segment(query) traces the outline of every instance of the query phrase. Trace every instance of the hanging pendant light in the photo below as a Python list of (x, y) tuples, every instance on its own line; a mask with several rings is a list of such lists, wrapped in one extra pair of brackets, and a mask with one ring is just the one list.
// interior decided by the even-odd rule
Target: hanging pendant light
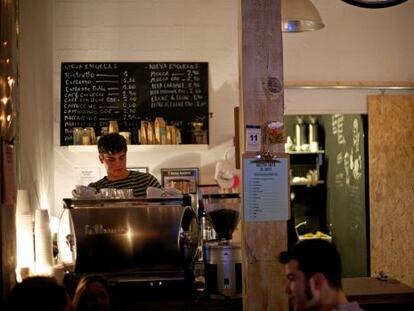
[(303, 32), (307, 31), (318, 30), (324, 27), (321, 17), (319, 13), (316, 8), (310, 0), (282, 0), (281, 3), (282, 12), (281, 16), (282, 22), (282, 32), (292, 33), (293, 32)]

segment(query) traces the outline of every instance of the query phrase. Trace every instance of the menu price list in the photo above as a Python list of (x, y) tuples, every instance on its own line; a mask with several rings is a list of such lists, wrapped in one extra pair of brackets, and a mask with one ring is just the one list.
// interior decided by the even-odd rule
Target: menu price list
[(133, 133), (139, 128), (141, 119), (154, 119), (161, 116), (168, 122), (186, 126), (196, 119), (204, 122), (204, 127), (208, 130), (208, 63), (62, 63), (61, 72), (61, 145), (68, 145), (73, 144), (72, 132), (74, 127), (93, 127), (96, 133), (100, 133), (102, 127), (107, 127), (110, 121), (117, 121), (120, 127), (120, 131), (129, 131)]
[(264, 221), (287, 220), (289, 216), (288, 209), (289, 204), (288, 201), (289, 196), (288, 161), (285, 157), (272, 161), (256, 161), (250, 158), (246, 158), (243, 162), (244, 193), (245, 221)]

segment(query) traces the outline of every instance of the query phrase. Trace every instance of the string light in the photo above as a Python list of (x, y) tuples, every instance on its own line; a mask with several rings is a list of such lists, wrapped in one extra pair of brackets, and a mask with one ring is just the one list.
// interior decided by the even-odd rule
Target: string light
[(6, 97), (4, 97), (0, 100), (2, 101), (4, 105), (6, 105), (8, 101), (8, 98)]
[(15, 81), (13, 77), (9, 76), (7, 78), (8, 84), (10, 88), (14, 88), (13, 87), (15, 83)]

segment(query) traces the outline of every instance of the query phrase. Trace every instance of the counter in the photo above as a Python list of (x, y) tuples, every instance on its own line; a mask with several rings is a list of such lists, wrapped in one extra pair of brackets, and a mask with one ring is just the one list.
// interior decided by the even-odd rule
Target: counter
[(407, 310), (414, 310), (414, 288), (406, 285), (394, 279), (389, 279), (386, 281), (382, 281), (376, 278), (364, 277), (358, 278), (343, 278), (343, 288), (345, 293), (350, 301), (358, 301), (365, 311), (374, 310), (396, 310), (400, 311)]

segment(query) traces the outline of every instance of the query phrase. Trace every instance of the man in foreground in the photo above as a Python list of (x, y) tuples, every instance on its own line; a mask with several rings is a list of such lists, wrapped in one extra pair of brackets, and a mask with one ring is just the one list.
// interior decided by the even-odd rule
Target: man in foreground
[(315, 239), (311, 240), (305, 240), (296, 244), (288, 251), (280, 253), (279, 261), (285, 265), (287, 281), (285, 291), (289, 298), (290, 306), (296, 311), (316, 310), (319, 311), (357, 311), (362, 310), (356, 302), (348, 302), (348, 301), (342, 289), (341, 274), (341, 264), (340, 255), (335, 246), (330, 242), (320, 239)]

